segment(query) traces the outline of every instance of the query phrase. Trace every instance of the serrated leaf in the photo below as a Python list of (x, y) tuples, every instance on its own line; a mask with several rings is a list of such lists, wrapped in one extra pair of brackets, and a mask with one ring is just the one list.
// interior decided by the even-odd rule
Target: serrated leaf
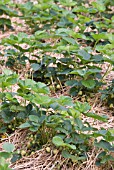
[(48, 96), (45, 95), (35, 94), (34, 98), (32, 100), (33, 103), (36, 103), (42, 105), (46, 105), (50, 104), (52, 99)]
[(18, 127), (22, 129), (24, 128), (27, 128), (31, 126), (29, 122), (26, 122), (22, 124)]
[(107, 122), (107, 118), (104, 114), (104, 116), (100, 116), (91, 112), (84, 114), (89, 117), (91, 117), (98, 120), (105, 122)]
[(84, 60), (89, 60), (91, 57), (91, 55), (84, 50), (80, 50), (79, 52), (78, 50), (78, 55)]
[(104, 2), (100, 1), (96, 1), (98, 2), (92, 2), (93, 7), (97, 9), (101, 12), (105, 11), (106, 9)]
[(78, 70), (74, 70), (70, 72), (70, 74), (74, 74), (79, 75), (83, 77), (84, 77), (87, 71), (84, 69), (76, 69)]
[(68, 151), (64, 150), (62, 151), (62, 155), (64, 158), (74, 160), (72, 161), (85, 160), (86, 158), (86, 156), (80, 156), (80, 157), (70, 154)]
[(29, 119), (30, 121), (38, 123), (39, 121), (39, 117), (35, 115), (29, 115)]
[(49, 94), (50, 92), (49, 91), (49, 87), (46, 86), (46, 84), (39, 82), (33, 86), (32, 89), (34, 92), (38, 93)]
[(113, 151), (114, 153), (114, 147), (108, 142), (104, 140), (101, 140), (101, 141), (97, 143), (96, 141), (94, 144), (95, 146), (101, 148), (102, 148), (109, 151)]
[(93, 80), (82, 80), (81, 83), (82, 81), (82, 85), (90, 89), (94, 88), (96, 84), (97, 83)]
[(31, 68), (35, 71), (38, 71), (41, 67), (42, 66), (36, 63), (33, 64), (31, 64)]
[(73, 104), (72, 98), (68, 96), (60, 96), (57, 100), (57, 101), (60, 105), (64, 106), (68, 105), (66, 106), (72, 106)]
[(65, 82), (65, 85), (70, 86), (76, 86), (80, 83), (76, 80), (69, 80)]
[(76, 118), (75, 121), (75, 122), (79, 128), (79, 130), (82, 130), (83, 126), (84, 126), (83, 123), (80, 118)]
[(74, 108), (80, 112), (81, 113), (87, 113), (90, 109), (91, 108), (89, 104), (87, 102), (83, 103), (79, 102), (75, 102), (75, 104)]
[(67, 147), (74, 150), (76, 149), (76, 146), (71, 144), (65, 143), (61, 137), (57, 136), (55, 136), (55, 138), (54, 136), (52, 140), (53, 144), (55, 144), (57, 146)]
[(67, 37), (63, 37), (64, 40), (73, 45), (77, 43), (76, 42), (73, 38)]

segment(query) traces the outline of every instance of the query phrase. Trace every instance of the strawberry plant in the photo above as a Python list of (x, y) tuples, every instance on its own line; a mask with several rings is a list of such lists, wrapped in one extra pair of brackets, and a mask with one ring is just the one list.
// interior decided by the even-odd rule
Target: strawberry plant
[[(82, 80), (78, 82), (80, 83), (83, 89), (83, 86), (87, 88), (93, 88), (97, 85), (96, 84), (100, 85), (97, 80), (90, 80), (96, 78), (96, 76), (99, 80), (101, 78), (100, 71), (101, 73), (101, 68), (97, 66), (93, 65), (94, 66), (90, 66), (90, 63), (96, 64), (99, 61), (102, 65), (103, 59), (103, 57), (99, 55), (91, 55), (84, 50), (75, 50), (78, 49), (78, 46), (73, 38), (69, 38), (67, 34), (67, 36), (62, 36), (61, 33), (65, 33), (66, 29), (61, 30), (59, 29), (56, 35), (63, 38), (64, 42), (62, 39), (61, 44), (60, 46), (60, 43), (55, 45), (53, 48), (48, 44), (42, 43), (40, 43), (40, 39), (39, 34), (42, 38), (43, 37), (42, 33), (38, 32), (36, 32), (34, 36), (29, 37), (28, 38), (26, 34), (22, 33), (18, 34), (18, 36), (11, 35), (10, 38), (2, 40), (2, 44), (8, 45), (9, 44), (17, 49), (15, 50), (10, 49), (6, 51), (6, 55), (8, 56), (8, 61), (7, 59), (6, 65), (11, 67), (11, 66), (19, 64), (24, 65), (26, 60), (28, 60), (31, 64), (31, 66), (34, 72), (33, 75), (34, 80), (39, 81), (43, 81), (45, 77), (48, 81), (46, 82), (51, 81), (51, 77), (57, 84), (57, 79), (58, 79), (63, 83), (65, 83), (65, 79), (69, 78), (67, 77), (73, 78), (72, 74), (77, 75), (73, 77), (79, 76), (79, 81), (81, 77), (83, 79)], [(49, 51), (59, 53), (57, 54), (61, 53), (66, 57), (58, 59), (55, 57), (48, 55), (41, 54), (46, 52)], [(29, 56), (31, 55), (35, 56), (38, 60), (30, 60), (28, 56), (26, 56), (27, 51), (28, 53), (29, 51)], [(22, 49), (20, 45), (24, 43), (27, 43), (30, 47), (27, 49)], [(34, 50), (38, 49), (36, 48), (43, 49), (43, 52), (41, 52), (37, 55), (34, 55)], [(68, 49), (64, 46), (65, 41), (72, 44), (71, 46), (69, 43)], [(67, 30), (70, 35), (73, 31)], [(73, 55), (77, 55), (74, 59)], [(39, 40), (39, 42), (36, 42), (36, 40)], [(14, 45), (17, 43), (19, 45)], [(57, 48), (56, 52), (55, 48)], [(49, 65), (51, 64), (52, 66)]]
[[(30, 135), (31, 141), (33, 138), (32, 144), (27, 144), (28, 149), (28, 153), (31, 153), (32, 151), (42, 147), (45, 144), (51, 139), (54, 145), (58, 147), (63, 148), (62, 154), (65, 158), (69, 158), (73, 160), (80, 160), (87, 159), (86, 152), (90, 149), (91, 145), (87, 142), (90, 140), (101, 136), (104, 138), (104, 142), (109, 145), (113, 149), (112, 145), (108, 143), (114, 139), (111, 133), (105, 130), (105, 134), (102, 128), (100, 132), (97, 128), (92, 127), (88, 122), (82, 122), (82, 115), (93, 118), (95, 120), (103, 121), (107, 121), (107, 116), (100, 116), (96, 114), (90, 112), (90, 107), (87, 103), (73, 102), (71, 98), (67, 96), (62, 96), (58, 98), (50, 97), (49, 94), (49, 88), (45, 84), (40, 82), (36, 82), (30, 79), (22, 80), (18, 79), (18, 76), (15, 74), (5, 72), (5, 74), (1, 76), (1, 85), (2, 89), (1, 98), (2, 102), (0, 110), (1, 122), (2, 120), (1, 133), (9, 131), (11, 133), (13, 129), (12, 127), (17, 128), (28, 128), (31, 132), (28, 136), (28, 141)], [(18, 87), (17, 91), (15, 93), (9, 92), (4, 92), (8, 87), (8, 85), (11, 90), (11, 86), (17, 83)], [(99, 143), (95, 142), (95, 147), (102, 147), (102, 145), (99, 146)], [(21, 97), (22, 104), (19, 102), (17, 96)], [(105, 147), (103, 143), (103, 150), (107, 147)], [(30, 150), (31, 147), (35, 149)], [(110, 148), (107, 150), (110, 151)]]
[(0, 20), (0, 30), (5, 31), (5, 27), (9, 29), (10, 29), (14, 30), (13, 29), (11, 22), (11, 19), (9, 18), (3, 17), (1, 16), (5, 15), (9, 17), (10, 16), (11, 17), (18, 16), (16, 11), (13, 11), (8, 5), (10, 2), (10, 0), (2, 0), (0, 3), (0, 17), (1, 15)]
[(107, 89), (102, 90), (100, 91), (102, 94), (101, 99), (106, 101), (111, 109), (113, 109), (114, 107), (113, 102), (114, 104), (114, 86), (113, 88), (114, 84), (114, 80), (112, 80), (112, 82), (108, 85)]
[[(76, 1), (72, 0), (69, 2), (66, 0), (40, 0), (35, 2), (17, 3), (12, 3), (8, 0), (0, 1), (0, 22), (1, 28), (4, 32), (5, 26), (12, 29), (11, 17), (15, 16), (23, 20), (26, 25), (27, 29), (26, 33), (22, 31), (11, 35), (1, 40), (0, 45), (5, 47), (0, 54), (2, 57), (1, 64), (13, 70), (3, 69), (2, 74), (0, 74), (0, 135), (2, 139), (3, 133), (10, 135), (17, 129), (26, 129), (27, 133), (26, 137), (27, 143), (25, 142), (20, 151), (13, 152), (12, 145), (5, 144), (5, 153), (0, 151), (0, 158), (2, 163), (0, 165), (1, 169), (9, 170), (9, 164), (6, 163), (5, 159), (11, 157), (12, 157), (11, 162), (14, 162), (24, 156), (27, 156), (40, 149), (46, 144), (50, 144), (50, 147), (46, 146), (46, 152), (51, 154), (51, 148), (54, 148), (53, 153), (55, 155), (59, 153), (65, 158), (72, 160), (71, 162), (76, 162), (81, 163), (88, 159), (88, 152), (94, 147), (96, 152), (101, 151), (97, 156), (96, 163), (97, 166), (101, 166), (114, 160), (112, 153), (114, 150), (113, 140), (114, 141), (113, 129), (107, 129), (94, 126), (95, 121), (100, 122), (106, 122), (110, 119), (105, 115), (99, 115), (91, 111), (91, 107), (88, 103), (84, 102), (86, 100), (91, 103), (90, 98), (94, 98), (94, 95), (99, 91), (102, 95), (101, 99), (106, 101), (111, 109), (113, 109), (114, 97), (113, 80), (107, 85), (105, 78), (110, 72), (114, 70), (113, 51), (114, 45), (113, 36), (113, 26), (114, 20), (112, 8), (114, 2), (107, 0), (102, 0), (93, 2), (85, 1)], [(69, 96), (62, 95), (57, 97), (53, 97), (51, 91), (55, 94), (57, 90), (62, 92), (66, 86), (69, 86)], [(19, 74), (25, 67), (28, 61), (30, 67), (26, 71), (27, 76), (21, 79)], [(105, 72), (101, 67), (108, 63), (108, 67)], [(78, 97), (79, 102), (74, 100), (73, 95)], [(4, 13), (9, 18), (3, 18)], [(102, 86), (108, 85), (106, 89)], [(9, 154), (8, 147), (9, 147), (11, 154)], [(89, 123), (88, 119), (93, 120)], [(14, 11), (15, 8), (18, 12), (18, 13)], [(92, 105), (92, 110), (95, 108)]]
[[(96, 34), (93, 29), (99, 29), (95, 21), (91, 21), (89, 17), (79, 15), (79, 20), (78, 20), (80, 24), (85, 23), (85, 25), (83, 28), (89, 27), (90, 26), (94, 31), (90, 33), (88, 32), (83, 34), (82, 26), (79, 33), (75, 33), (69, 22), (71, 20), (74, 26), (78, 23), (77, 21), (73, 22), (73, 20), (78, 11), (79, 14), (84, 10), (85, 13), (89, 12), (90, 16), (98, 12), (99, 9), (95, 8), (93, 3), (93, 8), (87, 8), (83, 6), (83, 10), (79, 5), (78, 9), (74, 6), (78, 5), (76, 3), (70, 4), (72, 7), (74, 9), (68, 12), (63, 8), (53, 4), (48, 3), (44, 5), (44, 2), (40, 2), (39, 4), (35, 4), (28, 2), (25, 4), (19, 5), (19, 8), (23, 14), (23, 18), (25, 17), (31, 24), (33, 20), (33, 25), (39, 25), (35, 24), (36, 14), (42, 19), (44, 18), (37, 13), (41, 12), (41, 14), (45, 14), (40, 10), (46, 8), (50, 9), (54, 17), (50, 18), (49, 11), (46, 11), (47, 14), (43, 22), (40, 20), (36, 20), (44, 26), (44, 28), (37, 31), (31, 36), (28, 37), (28, 35), (24, 33), (20, 33), (16, 36), (17, 35), (12, 35), (8, 38), (3, 40), (2, 44), (9, 46), (10, 45), (16, 50), (9, 48), (11, 49), (6, 50), (5, 54), (8, 58), (6, 65), (10, 67), (15, 66), (20, 67), (20, 64), (25, 65), (27, 60), (29, 61), (33, 70), (33, 79), (36, 81), (44, 81), (49, 84), (51, 84), (53, 80), (57, 85), (61, 80), (61, 84), (64, 84), (66, 80), (70, 77), (71, 80), (66, 82), (66, 85), (72, 84), (72, 87), (70, 91), (70, 95), (75, 95), (81, 90), (90, 90), (95, 88), (99, 88), (102, 84), (101, 68), (95, 65), (98, 63), (101, 64), (105, 61), (110, 62), (108, 58), (104, 58), (102, 54), (95, 55), (91, 54), (92, 48), (88, 49), (88, 48), (82, 49), (84, 50), (79, 50), (82, 41), (89, 42), (87, 41), (94, 42), (94, 46), (98, 51), (97, 45), (102, 37), (105, 41), (105, 39), (109, 41), (108, 34), (102, 33)], [(50, 22), (50, 25), (53, 25), (55, 21), (55, 16), (59, 14), (56, 13), (60, 13), (60, 21), (54, 24), (58, 26), (50, 31), (46, 32), (47, 28), (46, 28), (44, 23)], [(52, 43), (45, 43), (45, 39), (53, 38), (60, 41), (53, 45), (52, 47)], [(57, 54), (55, 55), (62, 54), (65, 58), (57, 58), (52, 55), (46, 55), (45, 52), (51, 52)], [(24, 43), (30, 47), (25, 49), (20, 46)], [(33, 54), (36, 49), (41, 50), (37, 54)], [(34, 56), (37, 60), (30, 60), (30, 56)], [(71, 14), (72, 19), (68, 17), (70, 12)], [(55, 12), (49, 8), (54, 8)], [(76, 84), (75, 79), (79, 79)], [(62, 18), (63, 14), (67, 17)], [(39, 11), (37, 8), (42, 7)], [(29, 57), (26, 53), (29, 52)], [(60, 3), (64, 4), (61, 0)], [(68, 5), (66, 2), (66, 6)], [(47, 17), (49, 14), (49, 18)]]

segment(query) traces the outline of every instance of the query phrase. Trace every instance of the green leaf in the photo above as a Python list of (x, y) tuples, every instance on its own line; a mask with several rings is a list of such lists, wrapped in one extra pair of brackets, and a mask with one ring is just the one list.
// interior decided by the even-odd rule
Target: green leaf
[(9, 168), (9, 165), (10, 164), (6, 163), (6, 159), (4, 157), (0, 157), (0, 170), (13, 170)]
[(27, 38), (28, 36), (29, 35), (23, 32), (19, 32), (17, 36), (18, 40), (19, 43), (23, 42), (24, 38)]
[(75, 122), (79, 128), (79, 130), (82, 130), (83, 126), (84, 126), (82, 121), (80, 120), (82, 119), (77, 118), (76, 117)]
[(111, 161), (113, 162), (114, 161), (114, 157), (113, 157), (110, 155), (106, 155), (101, 161), (102, 164), (106, 164), (104, 163)]
[(89, 60), (91, 57), (91, 55), (84, 50), (80, 50), (79, 52), (78, 50), (78, 54), (81, 58), (81, 59), (85, 60)]
[(39, 36), (41, 34), (45, 33), (45, 30), (41, 31), (37, 31), (35, 32), (35, 36)]
[(102, 38), (103, 40), (108, 38), (108, 35), (105, 33), (104, 32), (97, 34), (91, 33), (92, 37), (97, 41), (101, 40)]
[(54, 145), (55, 144), (57, 146), (63, 146), (64, 144), (64, 142), (62, 138), (58, 136), (54, 136), (56, 137), (53, 137), (52, 141)]
[(90, 105), (86, 102), (85, 103), (77, 102), (76, 100), (74, 107), (74, 108), (80, 112), (81, 113), (86, 113), (87, 115), (87, 112), (91, 109)]
[(73, 70), (74, 71), (70, 72), (70, 74), (74, 74), (79, 75), (85, 78), (86, 80), (88, 76), (92, 74), (95, 74), (101, 72), (101, 71), (100, 67), (98, 70), (97, 68), (93, 69), (86, 69), (85, 68), (81, 69)]
[(60, 3), (65, 6), (72, 7), (70, 6), (74, 6), (78, 3), (71, 0), (70, 1), (64, 0), (59, 0)]
[(70, 159), (74, 161), (77, 161), (77, 157), (73, 155), (71, 155), (68, 151), (64, 150), (62, 152), (62, 156), (67, 159)]
[(27, 128), (31, 126), (29, 122), (26, 122), (22, 124), (18, 127), (22, 129), (24, 128)]
[(67, 143), (64, 143), (63, 139), (61, 137), (57, 136), (55, 136), (55, 138), (54, 136), (52, 140), (53, 144), (57, 145), (55, 146), (60, 146), (67, 147), (74, 150), (76, 149), (76, 146), (75, 145), (71, 145)]
[(64, 150), (62, 152), (62, 156), (67, 159), (71, 159), (72, 161), (85, 160), (86, 158), (86, 156), (80, 156), (80, 157), (70, 154), (68, 151)]
[(76, 44), (76, 41), (72, 38), (67, 37), (63, 37), (64, 40), (73, 45)]
[(16, 153), (14, 153), (12, 159), (11, 158), (11, 163), (15, 163), (17, 160), (21, 159), (21, 155)]
[(71, 31), (71, 30), (64, 28), (60, 28), (56, 30), (56, 34), (59, 35), (60, 33), (60, 35), (64, 33), (67, 35), (69, 35)]
[(37, 104), (44, 105), (50, 105), (52, 99), (48, 96), (45, 95), (35, 94), (34, 99), (33, 97), (32, 102)]
[(31, 88), (37, 83), (35, 81), (30, 79), (25, 79), (27, 80), (19, 80), (18, 86), (19, 84), (20, 88), (24, 89), (23, 88), (25, 89), (30, 88)]
[(6, 75), (10, 75), (14, 73), (10, 70), (8, 69), (3, 69), (3, 73)]
[(81, 81), (82, 85), (90, 89), (94, 88), (96, 84), (95, 80), (87, 79), (89, 80), (83, 80)]
[(67, 159), (67, 158), (71, 158), (71, 154), (69, 154), (69, 152), (65, 150), (62, 151), (62, 156)]
[(79, 12), (77, 13), (81, 12), (88, 13), (88, 9), (87, 8), (83, 6), (81, 6), (73, 8), (73, 12)]
[(68, 96), (60, 96), (57, 100), (57, 101), (60, 105), (64, 106), (68, 105), (66, 106), (72, 106), (73, 104), (72, 98)]
[(3, 149), (7, 152), (9, 153), (14, 151), (15, 147), (14, 144), (13, 144), (6, 142), (4, 143), (3, 144)]
[(84, 77), (87, 71), (84, 69), (76, 69), (78, 70), (71, 71), (70, 74), (74, 74), (79, 75), (83, 77)]
[(109, 151), (113, 151), (114, 153), (114, 147), (108, 142), (104, 140), (99, 141), (101, 142), (97, 142), (95, 141), (94, 145), (97, 147), (102, 148)]
[(71, 149), (74, 150), (76, 150), (76, 146), (72, 144), (69, 144), (65, 143), (64, 146), (66, 146)]
[(3, 158), (8, 159), (11, 155), (11, 153), (7, 152), (0, 152), (0, 157), (5, 157)]
[(39, 117), (35, 115), (29, 115), (29, 119), (30, 121), (38, 123), (39, 121)]
[(101, 12), (103, 12), (107, 9), (106, 8), (104, 4), (104, 2), (100, 1), (96, 1), (98, 2), (92, 2), (93, 7), (97, 9)]
[(34, 71), (38, 71), (41, 67), (42, 66), (36, 63), (32, 64), (31, 65), (31, 69), (32, 67)]
[[(69, 108), (67, 114), (70, 113), (68, 114), (74, 118), (77, 118), (81, 116), (81, 113), (77, 110), (74, 108)], [(66, 116), (67, 116), (67, 115), (66, 114)]]
[(49, 94), (50, 92), (49, 91), (49, 87), (46, 86), (46, 84), (39, 82), (33, 86), (32, 89), (34, 92), (38, 93)]
[(108, 129), (108, 130), (114, 137), (114, 128), (109, 128), (111, 129)]
[(65, 82), (65, 85), (68, 86), (76, 86), (80, 83), (76, 80), (69, 80)]
[(104, 152), (103, 150), (100, 154), (99, 152), (99, 156), (98, 154), (97, 158), (101, 158), (105, 156), (106, 154), (105, 150)]
[(83, 114), (87, 116), (87, 117), (91, 117), (100, 121), (107, 122), (107, 116), (106, 115), (100, 116), (91, 112)]

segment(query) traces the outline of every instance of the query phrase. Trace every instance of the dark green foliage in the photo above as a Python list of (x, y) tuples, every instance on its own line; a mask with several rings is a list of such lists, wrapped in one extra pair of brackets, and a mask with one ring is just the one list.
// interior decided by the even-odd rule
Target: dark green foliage
[[(113, 2), (109, 0), (102, 0), (90, 3), (87, 1), (89, 7), (84, 6), (85, 1), (71, 1), (70, 3), (66, 0), (39, 0), (38, 3), (29, 2), (21, 4), (12, 4), (7, 0), (0, 2), (0, 26), (3, 31), (5, 27), (12, 29), (11, 18), (14, 16), (24, 20), (29, 29), (29, 33), (20, 32), (17, 34), (12, 34), (7, 38), (2, 39), (0, 44), (7, 48), (0, 55), (7, 58), (6, 64), (4, 58), (1, 63), (13, 70), (15, 67), (18, 73), (19, 68), (22, 69), (26, 66), (26, 61), (28, 61), (30, 65), (30, 70), (27, 71), (28, 79), (21, 80), (17, 74), (7, 68), (0, 76), (0, 89), (1, 87), (0, 100), (1, 104), (0, 109), (0, 133), (1, 135), (6, 132), (10, 135), (16, 128), (25, 129), (30, 129), (27, 138), (30, 143), (27, 144), (27, 148), (28, 154), (39, 149), (45, 144), (51, 141), (54, 145), (62, 151), (61, 153), (64, 158), (68, 158), (75, 162), (77, 161), (80, 163), (87, 159), (87, 152), (94, 146), (101, 149), (102, 151), (97, 158), (96, 165), (99, 166), (114, 159), (110, 154), (114, 149), (112, 142), (114, 141), (113, 129), (106, 130), (102, 128), (100, 129), (95, 128), (87, 122), (82, 120), (82, 116), (88, 117), (99, 121), (107, 122), (108, 118), (106, 115), (97, 115), (96, 113), (90, 112), (91, 107), (88, 103), (74, 102), (71, 97), (74, 96), (79, 95), (82, 99), (84, 94), (86, 98), (95, 93), (105, 85), (104, 78), (113, 69), (114, 63), (114, 34), (108, 31), (113, 29), (114, 18), (110, 8), (113, 4)], [(102, 94), (102, 99), (106, 99), (112, 109), (113, 108), (114, 98), (113, 94), (114, 90), (113, 86), (114, 82), (112, 81), (108, 88), (104, 90), (99, 90)], [(54, 92), (61, 89), (64, 86), (69, 86), (70, 88), (69, 92), (71, 96), (51, 97), (49, 88)], [(4, 163), (0, 167), (4, 167), (8, 170), (8, 164), (5, 164), (5, 158), (10, 157), (9, 152), (7, 149), (5, 153), (1, 153), (0, 158)], [(21, 153), (14, 153), (11, 161), (14, 162), (27, 153), (23, 152)], [(104, 74), (102, 72), (102, 65), (106, 62), (110, 65)], [(18, 89), (14, 92), (11, 91), (14, 85), (18, 85)], [(11, 8), (16, 7), (20, 13), (20, 16)], [(7, 145), (6, 143), (5, 148), (10, 148), (12, 153), (12, 145)], [(10, 17), (8, 18), (1, 17), (3, 14)], [(98, 143), (97, 139), (100, 137), (102, 138)]]
[(101, 99), (107, 102), (107, 103), (111, 109), (114, 109), (114, 80), (112, 80), (108, 86), (107, 89), (103, 90), (100, 90), (100, 91), (102, 94)]
[[(0, 114), (1, 120), (2, 122), (0, 132), (3, 133), (5, 129), (7, 133), (11, 133), (16, 128), (27, 128), (31, 131), (30, 138), (28, 133), (28, 139), (32, 140), (33, 142), (31, 146), (34, 150), (41, 148), (43, 144), (46, 144), (50, 139), (57, 147), (64, 148), (62, 154), (65, 158), (69, 158), (73, 160), (77, 160), (81, 161), (86, 158), (87, 160), (86, 153), (92, 145), (94, 145), (108, 151), (113, 151), (113, 147), (109, 142), (113, 140), (113, 136), (111, 132), (107, 130), (98, 131), (98, 129), (93, 127), (87, 122), (82, 122), (82, 115), (93, 118), (95, 120), (103, 121), (107, 121), (108, 118), (105, 116), (100, 116), (96, 114), (90, 112), (90, 106), (88, 103), (74, 102), (72, 101), (71, 97), (67, 96), (62, 96), (58, 98), (50, 97), (49, 94), (49, 88), (45, 84), (40, 82), (36, 82), (30, 79), (20, 80), (16, 74), (12, 74), (9, 70), (4, 70), (5, 74), (0, 77), (2, 90), (1, 97), (2, 105), (1, 103)], [(15, 93), (9, 92), (5, 92), (6, 89), (11, 89), (14, 84), (17, 83), (19, 88)], [(95, 138), (102, 136), (105, 140), (101, 140), (98, 144), (96, 141), (91, 145), (88, 141)], [(18, 101), (18, 97), (21, 97), (21, 102)], [(19, 154), (16, 159), (19, 159)], [(28, 153), (31, 152), (29, 148)], [(31, 138), (32, 132), (33, 134)], [(8, 146), (8, 150), (10, 149)]]

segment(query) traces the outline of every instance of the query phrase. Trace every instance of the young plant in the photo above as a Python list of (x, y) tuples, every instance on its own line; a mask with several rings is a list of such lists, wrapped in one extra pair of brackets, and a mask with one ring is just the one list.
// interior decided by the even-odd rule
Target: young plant
[(101, 99), (107, 102), (110, 108), (110, 109), (114, 109), (114, 104), (113, 106), (114, 100), (114, 81), (113, 79), (106, 89), (102, 90), (99, 91), (102, 93)]

